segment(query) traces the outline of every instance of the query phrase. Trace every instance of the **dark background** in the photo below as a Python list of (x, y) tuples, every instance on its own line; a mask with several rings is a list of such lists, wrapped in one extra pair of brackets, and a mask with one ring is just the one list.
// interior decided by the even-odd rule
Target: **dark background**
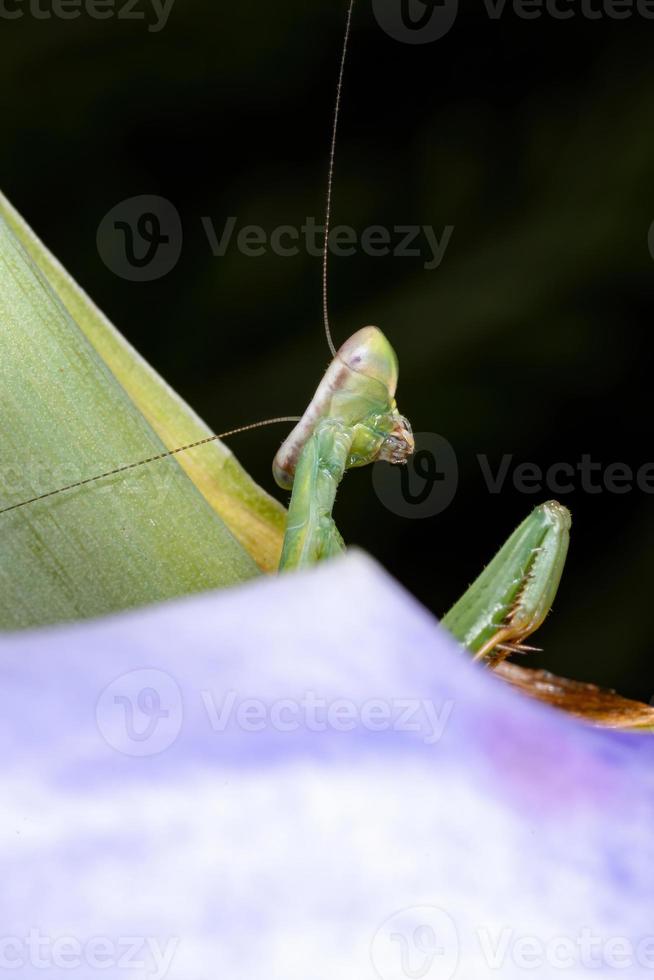
[[(330, 295), (337, 342), (364, 323), (379, 323), (398, 351), (401, 368), (399, 405), (418, 431), (442, 433), (455, 449), (459, 466), (459, 491), (447, 510), (427, 520), (406, 520), (389, 511), (374, 494), (369, 471), (348, 475), (335, 514), (346, 540), (364, 547), (436, 613), (444, 612), (533, 505), (552, 494), (524, 495), (508, 484), (500, 494), (488, 494), (475, 456), (485, 452), (495, 468), (505, 452), (519, 462), (576, 464), (585, 452), (602, 464), (653, 462), (650, 384), (654, 271), (647, 234), (654, 216), (653, 23), (635, 14), (629, 19), (522, 20), (509, 9), (492, 21), (480, 1), (462, 9), (447, 36), (427, 46), (397, 43), (378, 26), (369, 3), (359, 0), (348, 66), (335, 186), (335, 221), (356, 227), (417, 223), (455, 227), (441, 268), (425, 272), (421, 259), (357, 256), (332, 260)], [(216, 430), (304, 408), (329, 358), (321, 329), (320, 264), (317, 258), (246, 257), (233, 247), (223, 259), (212, 256), (200, 219), (210, 215), (219, 229), (229, 214), (269, 229), (322, 215), (335, 80), (345, 18), (345, 2), (285, 0), (254, 4), (219, 4), (214, 0), (177, 0), (165, 30), (152, 34), (143, 21), (1, 19), (2, 187), (29, 222), (127, 337)], [(546, 651), (532, 661), (569, 676), (605, 683), (648, 701), (654, 691), (654, 663), (650, 633), (654, 497), (641, 492), (589, 494), (580, 490), (559, 498), (574, 511), (571, 555), (554, 613), (538, 636)], [(184, 225), (183, 256), (171, 274), (150, 283), (131, 283), (110, 272), (95, 247), (101, 218), (121, 200), (140, 194), (160, 194), (175, 204)], [(258, 481), (275, 493), (269, 466), (283, 432), (272, 428), (238, 437), (231, 445)]]

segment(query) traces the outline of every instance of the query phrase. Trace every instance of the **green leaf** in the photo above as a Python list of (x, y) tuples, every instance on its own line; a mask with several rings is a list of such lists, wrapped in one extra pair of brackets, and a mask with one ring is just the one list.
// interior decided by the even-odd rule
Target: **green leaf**
[[(170, 441), (162, 442), (150, 422), (178, 444), (206, 435), (206, 428), (127, 345), (3, 199), (0, 226), (0, 508), (170, 448)], [(173, 457), (93, 485), (71, 490), (0, 516), (0, 628), (17, 628), (97, 615), (192, 592), (241, 582), (259, 573), (257, 566)], [(244, 474), (224, 447), (215, 447), (212, 462), (194, 461), (199, 483), (215, 481), (212, 493), (225, 499), (244, 525), (251, 514), (254, 539), (263, 525), (273, 539), (280, 509)]]
[[(211, 430), (183, 401), (122, 336), (43, 244), (4, 196), (0, 192), (0, 212), (80, 329), (168, 449), (195, 442), (211, 434)], [(199, 450), (179, 455), (177, 461), (263, 571), (276, 571), (281, 553), (286, 511), (278, 502), (255, 483), (224, 444), (216, 442)]]

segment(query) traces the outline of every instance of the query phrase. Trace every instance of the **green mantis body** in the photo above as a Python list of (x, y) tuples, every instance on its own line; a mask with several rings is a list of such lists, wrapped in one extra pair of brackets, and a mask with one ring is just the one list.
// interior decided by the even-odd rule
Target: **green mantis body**
[[(277, 485), (292, 491), (279, 569), (283, 571), (306, 568), (342, 552), (345, 546), (332, 517), (337, 491), (346, 470), (382, 460), (394, 464), (405, 464), (415, 449), (410, 423), (399, 413), (395, 399), (399, 366), (393, 349), (379, 328), (367, 326), (353, 335), (336, 354), (304, 415), (284, 442), (274, 459), (273, 470)], [(528, 651), (523, 642), (543, 623), (556, 594), (569, 547), (570, 513), (554, 500), (535, 508), (441, 622), (470, 653), (494, 666), (511, 653)], [(182, 453), (220, 437), (213, 436), (192, 444), (126, 465), (4, 508), (0, 515), (35, 502)]]
[[(398, 375), (397, 358), (383, 334), (375, 327), (363, 328), (338, 350), (305, 414), (279, 450), (272, 467), (276, 481), (283, 489), (293, 489), (279, 570), (306, 567), (345, 550), (332, 516), (337, 489), (347, 469), (382, 460), (397, 464), (407, 463), (415, 444), (409, 422), (398, 412), (395, 399)], [(543, 622), (556, 595), (568, 549), (571, 514), (554, 500), (537, 507), (517, 529), (469, 589), (444, 618), (443, 624), (476, 658), (494, 665), (511, 653), (529, 650), (523, 643)]]
[(550, 501), (535, 508), (510, 537), (473, 584), (442, 620), (443, 625), (479, 660), (484, 660), (494, 665), (513, 652), (528, 652), (531, 648), (524, 646), (524, 640), (539, 628), (550, 610), (558, 589), (568, 550), (571, 520), (569, 511), (556, 501)]
[(337, 490), (346, 470), (380, 460), (403, 464), (414, 451), (414, 441), (409, 422), (398, 412), (394, 396), (398, 377), (397, 357), (381, 331), (374, 327), (366, 327), (351, 337), (336, 354), (303, 417), (277, 453), (273, 466), (275, 480), (283, 489), (293, 489), (279, 570), (306, 566), (345, 550), (343, 542), (331, 516)]
[[(360, 330), (336, 352), (332, 339), (328, 315), (327, 274), (335, 149), (345, 65), (355, 0), (349, 0), (346, 25), (337, 86), (327, 194), (323, 259), (323, 307), (326, 338), (334, 357), (305, 414), (279, 450), (272, 467), (276, 481), (283, 489), (293, 489), (279, 570), (305, 567), (344, 551), (344, 544), (331, 515), (337, 490), (346, 470), (380, 460), (405, 464), (415, 449), (410, 424), (398, 413), (395, 398), (399, 370), (395, 353), (381, 331), (372, 326)], [(495, 664), (514, 651), (525, 651), (524, 640), (541, 625), (555, 597), (567, 553), (570, 523), (569, 511), (554, 501), (537, 508), (511, 536), (500, 552), (443, 620), (445, 627), (477, 658)]]
[[(280, 487), (292, 491), (279, 570), (302, 569), (343, 552), (344, 544), (331, 515), (340, 483), (346, 470), (382, 460), (395, 464), (405, 464), (415, 449), (411, 426), (398, 410), (395, 399), (399, 366), (392, 347), (379, 329), (365, 326), (336, 351), (332, 342), (327, 307), (327, 269), (332, 183), (339, 107), (354, 0), (350, 0), (340, 68), (332, 138), (326, 212), (323, 269), (323, 299), (326, 336), (334, 358), (305, 413), (277, 453), (272, 470)], [(570, 515), (562, 506), (552, 501), (537, 508), (512, 535), (502, 549), (442, 621), (445, 627), (478, 659), (494, 664), (512, 652), (525, 650), (524, 641), (540, 625), (549, 611), (558, 587), (568, 547)], [(201, 446), (221, 436), (212, 436), (38, 495), (0, 510), (0, 515), (54, 495), (126, 473), (136, 468)], [(268, 423), (257, 423), (222, 434), (228, 435)]]

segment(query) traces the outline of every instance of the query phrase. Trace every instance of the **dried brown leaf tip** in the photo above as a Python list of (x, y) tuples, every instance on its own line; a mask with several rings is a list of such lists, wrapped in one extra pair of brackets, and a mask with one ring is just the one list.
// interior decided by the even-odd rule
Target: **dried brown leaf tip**
[(562, 678), (543, 670), (525, 668), (509, 662), (501, 662), (494, 672), (509, 684), (528, 696), (556, 707), (597, 726), (624, 730), (654, 730), (654, 708), (647, 704), (627, 699), (610, 690), (600, 688), (594, 685)]

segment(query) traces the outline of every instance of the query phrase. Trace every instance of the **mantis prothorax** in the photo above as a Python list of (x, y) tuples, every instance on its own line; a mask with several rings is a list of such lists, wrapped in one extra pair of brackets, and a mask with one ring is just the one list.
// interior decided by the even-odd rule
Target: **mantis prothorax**
[[(323, 259), (323, 305), (325, 333), (333, 358), (304, 416), (269, 420), (273, 422), (298, 422), (276, 455), (272, 469), (278, 485), (292, 491), (279, 570), (307, 567), (345, 550), (332, 516), (338, 486), (347, 470), (381, 460), (394, 464), (405, 464), (415, 449), (410, 423), (399, 413), (395, 399), (399, 364), (390, 343), (377, 327), (364, 327), (335, 351), (328, 316), (327, 270), (335, 149), (342, 88), (354, 3), (350, 0), (338, 80), (330, 156)], [(511, 652), (529, 650), (524, 641), (541, 625), (554, 600), (567, 553), (570, 523), (570, 513), (555, 501), (538, 506), (513, 534), (484, 571), (442, 621), (448, 630), (477, 658), (495, 666)], [(175, 455), (238, 432), (269, 424), (260, 422), (128, 464), (7, 507), (0, 515), (35, 502)]]
[[(344, 544), (331, 516), (337, 489), (346, 470), (382, 459), (394, 464), (406, 463), (415, 447), (409, 422), (398, 412), (395, 400), (398, 374), (397, 358), (382, 332), (374, 327), (365, 327), (349, 339), (336, 354), (302, 419), (280, 448), (272, 467), (279, 486), (292, 490), (280, 570), (304, 567), (343, 551)], [(542, 624), (554, 601), (567, 554), (571, 521), (569, 511), (555, 500), (538, 506), (514, 532), (484, 571), (444, 618), (443, 625), (478, 659), (495, 665), (511, 653), (530, 651), (524, 642)]]

